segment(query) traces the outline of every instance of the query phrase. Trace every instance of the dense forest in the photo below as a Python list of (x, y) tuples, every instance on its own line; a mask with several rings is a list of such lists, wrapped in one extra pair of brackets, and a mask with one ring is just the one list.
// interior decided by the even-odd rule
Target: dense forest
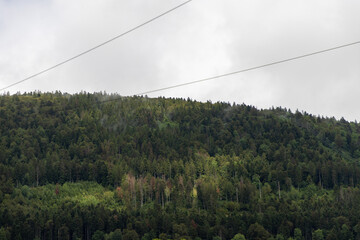
[(0, 239), (98, 240), (103, 239), (271, 239), (338, 239), (343, 240), (360, 239), (360, 124), (343, 119), (327, 118), (281, 108), (261, 110), (251, 106), (226, 103), (199, 102), (188, 99), (175, 99), (139, 97), (124, 97), (102, 93), (91, 94), (83, 92), (78, 94), (48, 93), (33, 92), (13, 95), (5, 94), (0, 96)]

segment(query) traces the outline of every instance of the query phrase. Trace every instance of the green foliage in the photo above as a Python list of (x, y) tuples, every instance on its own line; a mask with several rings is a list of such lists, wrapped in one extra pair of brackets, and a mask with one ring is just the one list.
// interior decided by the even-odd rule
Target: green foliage
[(120, 229), (116, 229), (115, 231), (110, 233), (106, 238), (106, 240), (122, 240), (122, 234)]
[(248, 230), (248, 238), (251, 239), (264, 240), (270, 238), (271, 234), (267, 231), (266, 230), (263, 226), (257, 223), (250, 225), (249, 229)]
[(123, 240), (139, 240), (139, 236), (137, 232), (136, 231), (131, 229), (132, 230), (125, 229), (124, 232), (123, 236)]
[(318, 229), (312, 233), (312, 239), (315, 240), (323, 240), (324, 238), (323, 231), (320, 229)]
[(235, 235), (232, 239), (233, 240), (246, 240), (245, 236), (243, 234), (239, 233)]
[(0, 230), (0, 240), (10, 240), (10, 232), (6, 229), (3, 227), (1, 227)]
[(104, 237), (105, 235), (103, 231), (98, 230), (93, 234), (91, 239), (94, 240), (104, 240)]
[(302, 229), (296, 228), (294, 230), (294, 240), (302, 240), (303, 238), (301, 230)]
[(353, 239), (353, 234), (348, 225), (344, 224), (343, 224), (341, 228), (340, 234), (340, 238), (338, 239), (344, 239), (342, 240), (348, 239), (346, 240), (350, 239)]
[(277, 234), (275, 239), (278, 240), (285, 240), (285, 237), (281, 234)]
[[(360, 213), (360, 125), (340, 119), (315, 117), (306, 113), (293, 113), (285, 109), (258, 110), (251, 106), (209, 102), (201, 103), (192, 100), (138, 97), (120, 97), (116, 95), (79, 93), (74, 95), (55, 93), (35, 93), (19, 95), (1, 95), (0, 101), (0, 239), (154, 239), (211, 239), (219, 237), (223, 239), (245, 239), (239, 232), (246, 234), (248, 239), (312, 239), (351, 239), (360, 237), (359, 217)], [(115, 101), (99, 102), (113, 98), (120, 98)]]

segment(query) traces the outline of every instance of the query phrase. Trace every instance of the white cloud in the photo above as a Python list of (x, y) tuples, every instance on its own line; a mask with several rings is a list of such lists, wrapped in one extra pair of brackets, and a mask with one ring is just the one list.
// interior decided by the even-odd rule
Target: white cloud
[[(127, 95), (255, 66), (331, 47), (360, 39), (360, 29), (357, 25), (360, 20), (360, 1), (320, 0), (309, 1), (297, 0), (254, 1), (236, 0), (195, 0), (172, 13), (134, 32), (66, 65), (10, 89), (11, 92), (32, 90), (77, 92), (82, 90), (116, 92)], [(68, 58), (131, 28), (182, 2), (178, 0), (126, 0), (58, 0), (10, 1), (0, 0), (0, 88)], [(356, 110), (356, 101), (360, 87), (359, 75), (360, 49), (358, 45), (346, 49), (230, 77), (149, 95), (152, 96), (163, 95), (197, 99), (204, 101), (208, 99), (250, 104), (262, 108), (279, 105), (318, 114), (359, 120), (360, 110)]]

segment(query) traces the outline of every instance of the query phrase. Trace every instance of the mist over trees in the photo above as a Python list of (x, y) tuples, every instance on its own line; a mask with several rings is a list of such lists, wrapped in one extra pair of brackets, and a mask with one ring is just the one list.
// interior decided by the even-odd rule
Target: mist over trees
[(251, 106), (225, 103), (197, 102), (192, 100), (138, 97), (124, 97), (102, 93), (88, 93), (70, 94), (33, 92), (22, 94), (0, 96), (0, 239), (233, 239), (360, 239), (360, 190), (360, 125), (343, 119), (325, 118), (282, 108), (259, 110)]

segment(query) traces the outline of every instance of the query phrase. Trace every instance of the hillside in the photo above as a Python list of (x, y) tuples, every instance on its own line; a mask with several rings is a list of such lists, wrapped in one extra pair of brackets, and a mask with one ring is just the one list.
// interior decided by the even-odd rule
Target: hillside
[(239, 234), (243, 234), (247, 239), (360, 239), (360, 125), (343, 119), (324, 118), (280, 108), (265, 110), (259, 110), (250, 106), (225, 103), (203, 103), (190, 100), (140, 97), (122, 97), (115, 95), (83, 93), (72, 95), (57, 92), (0, 96), (0, 239), (188, 239), (241, 239)]

